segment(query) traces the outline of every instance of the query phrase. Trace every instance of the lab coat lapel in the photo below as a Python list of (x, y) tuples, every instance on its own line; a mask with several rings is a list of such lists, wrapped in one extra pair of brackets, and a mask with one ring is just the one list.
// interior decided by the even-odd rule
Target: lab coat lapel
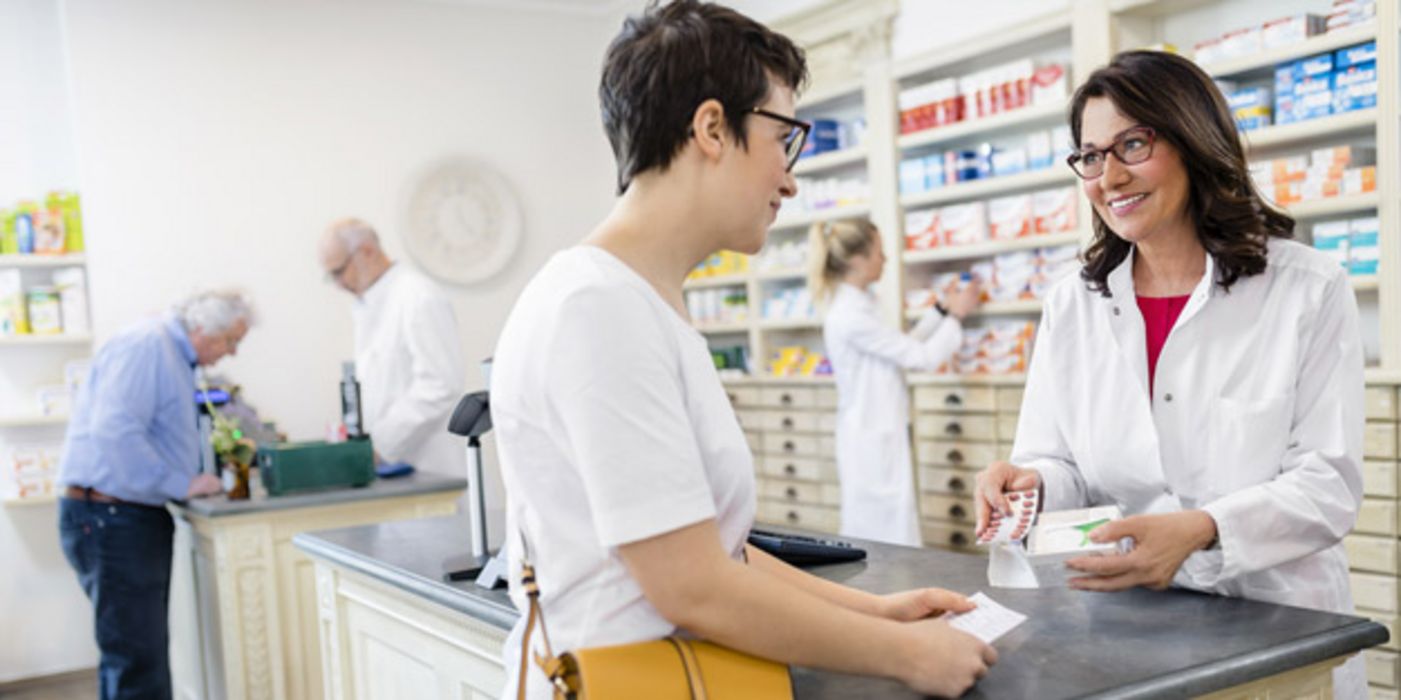
[(1174, 330), (1184, 325), (1201, 310), (1215, 288), (1214, 279), (1214, 259), (1210, 254), (1206, 254), (1204, 273), (1179, 316), (1174, 326)]
[(1113, 339), (1124, 362), (1135, 382), (1133, 388), (1139, 397), (1148, 398), (1147, 367), (1147, 354), (1144, 324), (1136, 303), (1132, 271), (1135, 252), (1131, 249), (1130, 253), (1118, 267), (1110, 273), (1107, 281), (1111, 297), (1098, 299), (1104, 305)]

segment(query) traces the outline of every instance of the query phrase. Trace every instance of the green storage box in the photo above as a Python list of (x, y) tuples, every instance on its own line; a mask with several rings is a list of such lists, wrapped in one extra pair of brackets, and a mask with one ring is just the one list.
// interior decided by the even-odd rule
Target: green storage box
[(370, 439), (332, 443), (320, 441), (288, 443), (259, 447), (257, 455), (257, 463), (260, 469), (262, 482), (270, 497), (304, 491), (366, 486), (375, 479), (373, 448)]

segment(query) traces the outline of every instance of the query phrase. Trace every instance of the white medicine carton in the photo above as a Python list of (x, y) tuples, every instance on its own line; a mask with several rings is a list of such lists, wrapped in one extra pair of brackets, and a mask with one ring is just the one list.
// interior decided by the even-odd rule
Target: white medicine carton
[(1114, 554), (1128, 551), (1131, 547), (1128, 537), (1118, 542), (1096, 543), (1089, 540), (1089, 533), (1103, 524), (1123, 517), (1118, 507), (1112, 505), (1081, 509), (1040, 513), (1026, 540), (1026, 556), (1041, 587), (1062, 586), (1071, 578), (1084, 575), (1065, 568), (1065, 562), (1076, 557)]

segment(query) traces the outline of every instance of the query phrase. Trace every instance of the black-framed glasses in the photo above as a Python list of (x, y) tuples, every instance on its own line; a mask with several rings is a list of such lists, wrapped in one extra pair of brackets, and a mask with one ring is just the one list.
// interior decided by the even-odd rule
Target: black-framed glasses
[(1103, 173), (1107, 157), (1111, 154), (1125, 165), (1132, 165), (1144, 162), (1151, 157), (1156, 136), (1155, 130), (1150, 127), (1137, 126), (1118, 133), (1110, 145), (1102, 149), (1086, 148), (1067, 156), (1067, 164), (1083, 179), (1094, 179), (1100, 177)]
[(326, 282), (338, 282), (341, 277), (351, 264), (355, 256), (355, 251), (351, 251), (342, 264), (326, 272)]
[(811, 123), (789, 117), (756, 107), (751, 110), (752, 113), (773, 119), (792, 127), (790, 131), (783, 140), (787, 156), (787, 170), (791, 172), (801, 153), (806, 142), (809, 133), (812, 128)]

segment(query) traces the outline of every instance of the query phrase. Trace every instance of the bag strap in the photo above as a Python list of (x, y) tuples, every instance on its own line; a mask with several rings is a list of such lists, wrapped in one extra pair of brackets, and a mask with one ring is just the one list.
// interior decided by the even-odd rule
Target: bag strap
[(689, 640), (678, 638), (674, 636), (670, 636), (665, 639), (676, 649), (680, 657), (687, 680), (692, 700), (707, 700), (708, 696), (700, 669), (699, 661)]
[(572, 693), (565, 680), (566, 669), (563, 660), (553, 653), (539, 598), (540, 593), (522, 523), (517, 522), (521, 545), (521, 586), (529, 601), (526, 625), (522, 635), (517, 700), (525, 700), (526, 686), (530, 661), (530, 641), (534, 627), (538, 620), (545, 649), (545, 655), (535, 654), (534, 659), (553, 685), (558, 697), (571, 697)]

